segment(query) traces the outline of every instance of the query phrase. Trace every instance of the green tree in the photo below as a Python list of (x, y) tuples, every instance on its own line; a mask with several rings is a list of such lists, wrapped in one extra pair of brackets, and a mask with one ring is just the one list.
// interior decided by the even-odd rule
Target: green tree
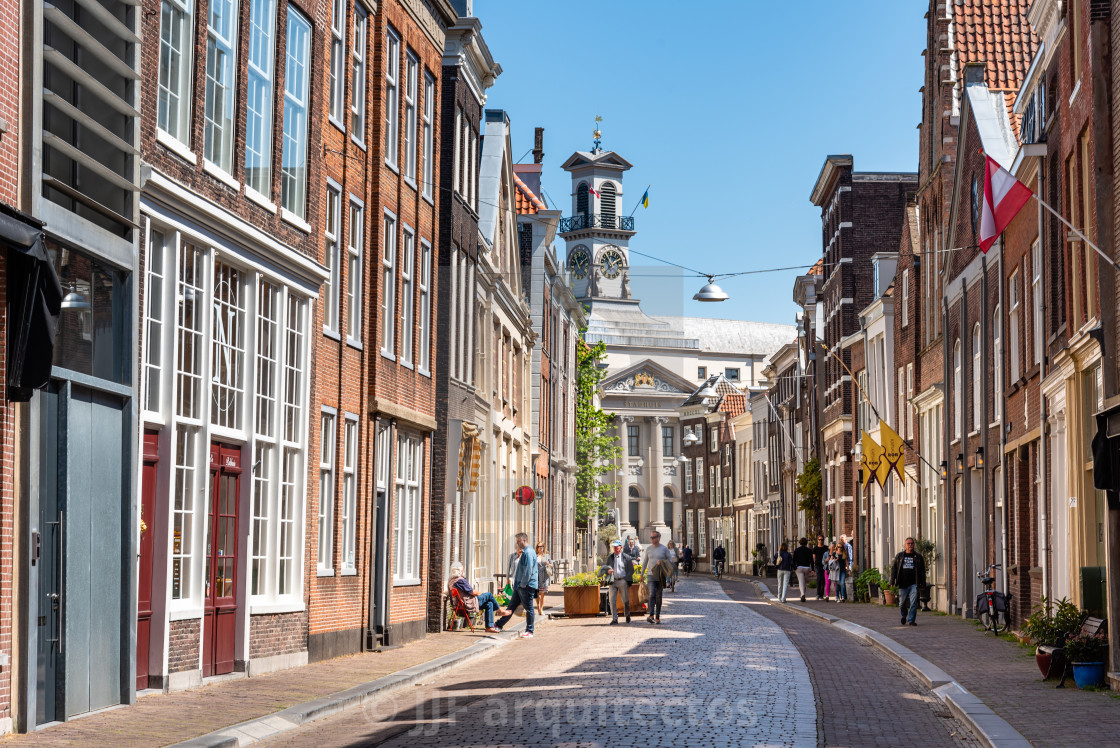
[(613, 470), (622, 450), (613, 428), (614, 414), (604, 412), (597, 404), (599, 384), (603, 376), (602, 360), (606, 357), (605, 344), (601, 341), (593, 345), (585, 343), (582, 330), (576, 345), (577, 366), (575, 431), (576, 443), (576, 486), (575, 509), (577, 526), (586, 526), (590, 518), (601, 516), (617, 488), (617, 483), (604, 483), (601, 477)]
[(819, 459), (815, 457), (805, 462), (803, 469), (796, 479), (798, 493), (801, 497), (797, 507), (806, 512), (811, 530), (815, 530), (818, 526), (822, 495), (822, 478)]

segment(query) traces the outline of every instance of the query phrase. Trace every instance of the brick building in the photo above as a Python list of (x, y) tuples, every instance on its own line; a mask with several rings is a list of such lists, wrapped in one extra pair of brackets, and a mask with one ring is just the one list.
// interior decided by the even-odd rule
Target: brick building
[(315, 494), (307, 490), (315, 462), (309, 423), (319, 424), (312, 385), (319, 333), (315, 300), (329, 274), (322, 264), (324, 162), (318, 146), (325, 139), (324, 86), (312, 81), (312, 70), (325, 70), (325, 3), (281, 0), (216, 8), (175, 0), (146, 0), (143, 35), (168, 42), (144, 46), (142, 76), (158, 84), (142, 87), (140, 129), (145, 181), (141, 201), (145, 239), (140, 362), (140, 413), (142, 424), (140, 599), (136, 688), (182, 689), (235, 670), (253, 675), (307, 661), (309, 603), (307, 541), (317, 537), (306, 518), (315, 505)]
[(438, 428), (433, 443), (428, 619), (430, 632), (442, 624), (449, 564), (463, 562), (469, 579), (476, 579), (467, 561), (472, 555), (474, 539), (463, 533), (478, 499), (478, 478), (472, 478), (471, 466), (481, 458), (481, 436), (484, 432), (491, 402), (481, 385), (483, 375), (473, 350), (481, 331), (476, 296), (479, 287), (478, 178), (478, 149), (486, 92), (501, 72), (483, 38), (479, 19), (471, 17), (471, 2), (455, 2), (461, 17), (448, 29), (444, 53), (440, 112), (439, 233), (437, 252), (440, 282), (436, 329), (454, 332), (436, 350), (436, 399)]
[(885, 285), (876, 290), (873, 255), (898, 251), (908, 197), (917, 189), (917, 174), (854, 172), (852, 156), (828, 156), (811, 194), (811, 201), (822, 210), (823, 282), (819, 296), (824, 306), (823, 329), (819, 334), (824, 341), (820, 426), (822, 433), (821, 465), (825, 488), (825, 503), (838, 504), (836, 534), (856, 535), (858, 544), (873, 548), (871, 530), (867, 524), (858, 524), (855, 503), (858, 464), (850, 458), (860, 435), (854, 431), (854, 414), (859, 396), (851, 380), (850, 350), (840, 344), (861, 328), (860, 313), (885, 290)]

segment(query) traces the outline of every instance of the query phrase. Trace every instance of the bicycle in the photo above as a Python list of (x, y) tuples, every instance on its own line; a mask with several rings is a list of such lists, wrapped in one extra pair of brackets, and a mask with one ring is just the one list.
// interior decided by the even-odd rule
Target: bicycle
[(717, 580), (721, 579), (724, 571), (725, 562), (721, 560), (714, 561), (715, 567), (715, 574)]
[(690, 576), (693, 566), (693, 560), (683, 560), (682, 563), (683, 570), (686, 577)]
[[(976, 605), (978, 619), (983, 626), (985, 631), (991, 631), (997, 635), (1002, 631), (1008, 630), (1010, 626), (1009, 613), (1011, 596), (1006, 593), (1002, 593), (995, 590), (995, 578), (992, 573), (995, 569), (1003, 568), (1001, 564), (991, 564), (985, 571), (975, 574), (984, 586), (984, 591), (977, 596)], [(1001, 612), (1003, 617), (1002, 626), (1000, 619)]]

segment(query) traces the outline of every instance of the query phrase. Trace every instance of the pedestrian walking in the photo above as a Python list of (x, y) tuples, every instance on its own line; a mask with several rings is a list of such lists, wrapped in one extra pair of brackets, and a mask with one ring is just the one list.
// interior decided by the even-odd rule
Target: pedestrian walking
[(853, 547), (851, 543), (852, 537), (841, 534), (840, 538), (841, 542), (844, 546), (848, 560), (849, 572), (853, 572), (855, 568), (854, 563), (854, 556)]
[(693, 549), (685, 543), (682, 543), (681, 555), (681, 559), (685, 574), (689, 575), (692, 569), (693, 559)]
[(814, 569), (816, 570), (817, 590), (817, 600), (824, 599), (825, 580), (827, 576), (826, 560), (828, 549), (825, 544), (823, 535), (819, 535), (817, 539), (817, 545), (813, 548)]
[(792, 554), (788, 550), (788, 544), (784, 542), (780, 544), (779, 550), (774, 559), (777, 570), (778, 578), (778, 597), (780, 602), (785, 603), (789, 584), (790, 576), (794, 568), (794, 562)]
[(720, 540), (712, 552), (713, 568), (713, 572), (718, 575), (725, 571), (726, 552)]
[(846, 580), (850, 566), (850, 561), (845, 546), (842, 542), (838, 547), (837, 555), (835, 560), (837, 568), (837, 581), (834, 583), (838, 602), (844, 601), (847, 597), (846, 586)]
[(801, 601), (804, 602), (806, 598), (806, 580), (813, 567), (813, 555), (811, 550), (807, 546), (808, 540), (805, 536), (799, 539), (799, 546), (793, 553), (794, 564), (799, 586)]
[(668, 575), (669, 557), (668, 549), (660, 544), (660, 533), (655, 531), (651, 534), (650, 543), (643, 551), (641, 555), (641, 561), (649, 594), (647, 621), (652, 624), (661, 624), (662, 598), (663, 588)]
[(529, 546), (528, 534), (520, 532), (515, 535), (516, 546), (521, 552), (514, 569), (511, 583), (512, 593), (509, 605), (509, 613), (497, 621), (496, 628), (501, 631), (519, 606), (524, 607), (526, 614), (526, 631), (521, 634), (521, 638), (534, 638), (535, 610), (534, 600), (537, 593), (539, 574), (536, 553)]
[(641, 554), (641, 548), (637, 543), (635, 536), (629, 536), (624, 551), (625, 554), (630, 557), (633, 562), (638, 562)]
[(679, 549), (675, 546), (674, 541), (669, 541), (667, 545), (670, 555), (671, 561), (673, 565), (672, 584), (675, 585), (679, 572), (680, 556)]
[(836, 543), (831, 543), (828, 547), (825, 558), (826, 573), (824, 583), (824, 596), (827, 601), (830, 598), (833, 586), (831, 572), (835, 558), (837, 545)]
[(621, 596), (623, 601), (626, 624), (631, 622), (630, 599), (629, 589), (633, 582), (633, 561), (623, 553), (623, 543), (619, 540), (614, 540), (611, 545), (612, 553), (602, 568), (606, 573), (610, 581), (608, 596), (611, 615), (610, 625), (618, 625), (618, 612), (617, 597)]
[(892, 565), (889, 583), (899, 589), (900, 624), (917, 625), (916, 620), (919, 585), (926, 585), (926, 571), (923, 557), (915, 551), (915, 540), (910, 537), (905, 540), (905, 549), (897, 554)]
[(548, 591), (551, 580), (555, 575), (555, 568), (553, 562), (547, 552), (544, 542), (538, 542), (535, 548), (535, 552), (537, 556), (538, 568), (538, 590), (536, 598), (537, 615), (543, 615), (543, 609), (546, 595)]

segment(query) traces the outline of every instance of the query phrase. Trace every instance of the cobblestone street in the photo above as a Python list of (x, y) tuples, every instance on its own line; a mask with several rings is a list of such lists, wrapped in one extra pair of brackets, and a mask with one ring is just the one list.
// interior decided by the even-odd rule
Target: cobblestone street
[(264, 743), (271, 746), (320, 746), (382, 744), (406, 746), (561, 745), (565, 746), (886, 745), (931, 746), (978, 745), (967, 729), (899, 666), (840, 631), (767, 606), (745, 582), (724, 583), (693, 577), (668, 594), (663, 625), (653, 627), (637, 616), (631, 625), (608, 626), (605, 619), (559, 619), (542, 624), (535, 639), (511, 642), (496, 653), (406, 691), (399, 691), (357, 710), (314, 722)]

